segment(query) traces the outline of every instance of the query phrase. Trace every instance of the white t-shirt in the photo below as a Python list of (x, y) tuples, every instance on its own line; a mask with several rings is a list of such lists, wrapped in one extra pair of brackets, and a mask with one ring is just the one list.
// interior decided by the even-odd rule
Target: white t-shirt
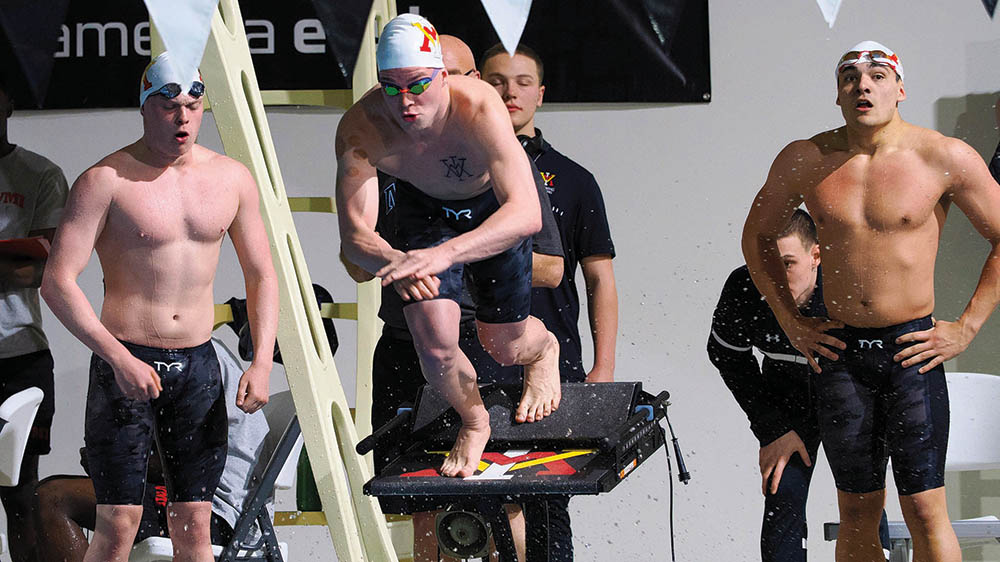
[[(26, 238), (29, 232), (57, 227), (69, 190), (65, 177), (60, 168), (44, 157), (18, 146), (9, 154), (0, 159), (0, 239)], [(37, 287), (0, 292), (0, 358), (12, 357), (47, 349), (48, 343), (42, 329), (42, 321)]]

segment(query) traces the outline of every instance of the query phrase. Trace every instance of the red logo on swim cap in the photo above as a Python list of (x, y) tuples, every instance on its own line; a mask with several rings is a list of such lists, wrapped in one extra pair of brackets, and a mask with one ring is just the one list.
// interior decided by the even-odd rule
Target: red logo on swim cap
[(436, 45), (439, 41), (437, 31), (432, 27), (426, 27), (418, 22), (413, 22), (411, 25), (418, 28), (424, 35), (424, 41), (419, 50), (422, 52), (431, 52), (430, 43), (432, 40)]

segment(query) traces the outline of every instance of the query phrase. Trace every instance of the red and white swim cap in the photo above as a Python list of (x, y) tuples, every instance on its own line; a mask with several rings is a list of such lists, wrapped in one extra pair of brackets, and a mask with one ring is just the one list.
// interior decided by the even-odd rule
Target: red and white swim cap
[(401, 14), (387, 23), (378, 39), (377, 54), (378, 71), (409, 67), (444, 68), (441, 44), (436, 30), (428, 20), (416, 14)]
[(898, 56), (890, 49), (879, 43), (874, 41), (862, 41), (844, 54), (839, 61), (836, 68), (836, 72), (838, 75), (844, 66), (852, 65), (863, 63), (883, 64), (889, 66), (894, 70), (901, 80), (905, 79), (903, 68)]

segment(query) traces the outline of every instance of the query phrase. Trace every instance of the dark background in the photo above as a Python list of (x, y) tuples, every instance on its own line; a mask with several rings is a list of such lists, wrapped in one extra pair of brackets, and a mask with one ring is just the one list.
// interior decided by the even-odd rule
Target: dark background
[[(521, 41), (538, 51), (545, 62), (546, 102), (705, 102), (710, 98), (708, 19), (707, 0), (535, 0)], [(32, 96), (6, 34), (0, 29), (0, 67), (9, 84), (17, 107), (61, 109), (115, 107), (137, 107), (139, 77), (149, 58), (135, 51), (135, 26), (149, 19), (141, 0), (70, 0), (65, 23), (69, 31), (69, 57), (56, 58), (48, 90), (43, 101)], [(293, 32), (296, 21), (317, 17), (311, 0), (240, 0), (244, 20), (266, 19), (274, 25), (274, 53), (252, 55), (261, 90), (350, 89), (350, 82), (340, 72), (333, 54), (302, 54), (294, 49)], [(434, 0), (415, 2), (397, 1), (398, 13), (406, 13), (413, 5), (443, 33), (459, 36), (468, 43), (477, 57), (499, 40), (479, 1)], [(99, 57), (97, 31), (85, 30), (82, 57), (78, 53), (77, 24), (120, 22), (126, 27), (126, 56), (122, 56), (120, 30), (106, 29), (105, 55)], [(654, 31), (655, 23), (649, 16), (665, 9), (679, 15), (673, 38), (667, 32), (668, 54)], [(39, 33), (53, 22), (28, 22), (39, 27)], [(250, 39), (251, 47), (263, 46), (264, 39)], [(248, 29), (251, 33), (262, 30), (259, 26)]]
[[(629, 0), (534, 0), (521, 41), (539, 53), (545, 66), (545, 102), (705, 102), (710, 98), (708, 0)], [(434, 24), (439, 33), (458, 36), (469, 45), (477, 59), (499, 40), (480, 1), (463, 2), (463, 10), (456, 10), (453, 0), (428, 0), (417, 2), (397, 0), (397, 13), (409, 12), (409, 6), (418, 6), (421, 14)], [(639, 33), (654, 35), (649, 20), (644, 18), (643, 3), (663, 7), (677, 7), (680, 14), (669, 57), (684, 76), (686, 83), (664, 66), (661, 58), (639, 38)]]

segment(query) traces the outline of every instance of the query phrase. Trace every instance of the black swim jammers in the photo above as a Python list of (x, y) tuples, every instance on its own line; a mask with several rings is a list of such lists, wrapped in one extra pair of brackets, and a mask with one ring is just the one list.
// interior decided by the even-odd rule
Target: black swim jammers
[(885, 328), (861, 328), (847, 327), (826, 332), (847, 344), (847, 349), (838, 352), (840, 359), (833, 361), (820, 357), (821, 373), (815, 375), (819, 400), (819, 415), (822, 440), (839, 490), (850, 493), (865, 493), (884, 489), (887, 460), (891, 456), (895, 481), (900, 495), (909, 495), (943, 486), (949, 423), (949, 405), (944, 369), (940, 365), (922, 374), (918, 371), (927, 361), (904, 368), (892, 357), (912, 344), (897, 345), (894, 340), (903, 334), (930, 329), (934, 325), (931, 316)]
[[(457, 263), (438, 275), (440, 282), (439, 297), (461, 302), (464, 270), (469, 272), (469, 288), (476, 303), (476, 319), (488, 323), (509, 323), (524, 320), (530, 313), (532, 255), (531, 238), (527, 237), (498, 255), (476, 262), (465, 264)], [(430, 197), (405, 181), (397, 180), (395, 184), (394, 204), (387, 216), (396, 215), (392, 222), (395, 232), (385, 238), (395, 240), (394, 247), (403, 251), (433, 247), (477, 227), (500, 207), (492, 189), (467, 200), (443, 200)], [(540, 175), (535, 171), (536, 182)]]
[(122, 342), (134, 356), (150, 365), (160, 377), (162, 388), (158, 398), (145, 401), (133, 400), (125, 397), (116, 381), (112, 367), (96, 355), (92, 356), (85, 424), (86, 453), (99, 505), (142, 505), (148, 456), (154, 438), (161, 456), (169, 499), (174, 502), (211, 501), (225, 465), (228, 434), (226, 406), (218, 360), (211, 341), (198, 346), (184, 349), (158, 349)]

